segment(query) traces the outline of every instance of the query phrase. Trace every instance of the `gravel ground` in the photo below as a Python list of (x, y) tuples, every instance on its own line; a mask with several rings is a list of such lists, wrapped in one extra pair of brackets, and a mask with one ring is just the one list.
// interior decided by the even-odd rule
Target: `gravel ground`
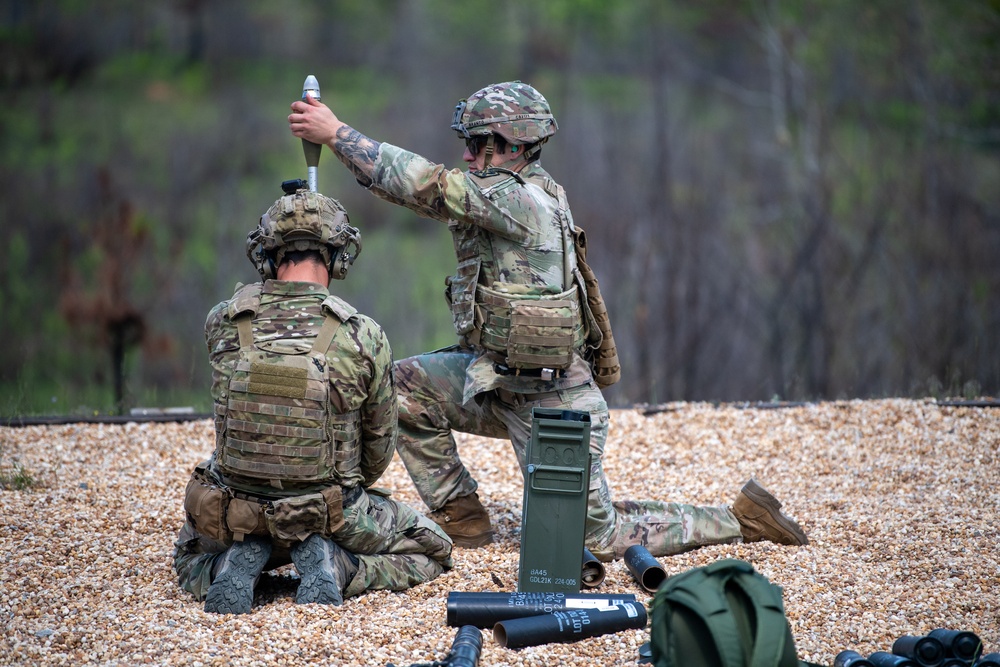
[[(882, 400), (839, 402), (770, 410), (685, 403), (613, 412), (606, 467), (615, 498), (653, 498), (707, 504), (731, 503), (744, 480), (754, 475), (779, 498), (810, 535), (810, 546), (795, 548), (764, 543), (717, 546), (659, 560), (670, 575), (723, 558), (744, 558), (781, 588), (800, 658), (829, 665), (839, 650), (888, 650), (894, 638), (942, 627), (976, 631), (989, 651), (1000, 650), (1000, 490), (1000, 409), (937, 406), (932, 401)], [(182, 522), (182, 495), (191, 467), (210, 453), (213, 439), (209, 421), (174, 424), (73, 425), (0, 429), (0, 471), (9, 477), (16, 462), (37, 479), (33, 489), (0, 491), (0, 616), (0, 665), (55, 665), (404, 665), (444, 658), (457, 630), (445, 625), (445, 602), (448, 591), (509, 591), (517, 587), (521, 478), (505, 441), (462, 436), (459, 444), (497, 528), (498, 542), (482, 550), (455, 550), (456, 568), (434, 581), (404, 593), (378, 592), (351, 599), (341, 607), (294, 604), (296, 578), (290, 567), (265, 577), (252, 613), (236, 617), (210, 614), (177, 586), (171, 567), (172, 542)], [(552, 644), (513, 651), (499, 647), (486, 631), (480, 665), (633, 665), (648, 631), (632, 630), (567, 644)], [(620, 561), (608, 564), (606, 581), (594, 592), (645, 594)], [(400, 498), (424, 510), (397, 457), (382, 481)]]

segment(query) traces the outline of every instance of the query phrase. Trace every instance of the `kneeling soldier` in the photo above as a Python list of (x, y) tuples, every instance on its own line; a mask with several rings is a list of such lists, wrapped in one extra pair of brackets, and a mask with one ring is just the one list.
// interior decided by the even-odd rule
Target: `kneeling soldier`
[(295, 602), (341, 605), (343, 599), (373, 589), (401, 590), (432, 579), (451, 566), (452, 541), (436, 523), (373, 487), (392, 459), (396, 441), (397, 405), (390, 346), (379, 325), (327, 290), (330, 279), (343, 279), (361, 249), (360, 236), (338, 201), (304, 189), (300, 181), (283, 183), (286, 193), (261, 217), (258, 228), (248, 235), (247, 253), (264, 281), (238, 287), (233, 297), (209, 311), (205, 334), (213, 371), (216, 443), (212, 457), (197, 466), (188, 484), (184, 503), (187, 519), (175, 544), (174, 565), (181, 587), (204, 601), (207, 613), (247, 613), (251, 610), (255, 584), (263, 571), (293, 562), (301, 578)]

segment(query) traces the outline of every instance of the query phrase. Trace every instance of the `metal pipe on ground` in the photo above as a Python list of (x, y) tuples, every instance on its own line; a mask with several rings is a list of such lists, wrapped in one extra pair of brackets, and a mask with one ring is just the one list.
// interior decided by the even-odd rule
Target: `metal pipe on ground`
[(632, 594), (602, 594), (582, 593), (578, 594), (531, 592), (505, 593), (489, 592), (453, 592), (448, 593), (447, 606), (447, 625), (453, 627), (471, 625), (481, 628), (489, 628), (501, 621), (552, 613), (558, 611), (581, 609), (606, 608), (617, 604), (636, 603), (636, 597)]
[(624, 560), (627, 568), (638, 583), (648, 592), (655, 592), (667, 577), (666, 571), (643, 545), (633, 545), (627, 549), (624, 555)]
[(647, 614), (644, 606), (638, 603), (626, 603), (609, 607), (560, 611), (542, 615), (501, 621), (494, 626), (493, 633), (494, 641), (506, 648), (514, 649), (550, 643), (569, 643), (588, 638), (630, 629), (646, 628)]
[(606, 579), (606, 572), (604, 564), (595, 557), (589, 549), (584, 548), (581, 578), (582, 585), (587, 588), (595, 588), (601, 584)]

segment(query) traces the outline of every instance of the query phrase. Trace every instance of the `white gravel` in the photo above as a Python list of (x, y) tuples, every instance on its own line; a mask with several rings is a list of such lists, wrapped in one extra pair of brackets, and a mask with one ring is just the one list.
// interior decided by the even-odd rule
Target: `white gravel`
[[(743, 558), (784, 589), (786, 609), (801, 658), (829, 665), (839, 650), (887, 651), (896, 637), (946, 627), (977, 632), (990, 652), (1000, 650), (1000, 459), (1000, 409), (941, 407), (928, 400), (841, 401), (774, 411), (675, 402), (646, 417), (641, 410), (613, 410), (606, 465), (615, 498), (651, 498), (709, 504), (731, 503), (743, 481), (754, 475), (779, 498), (810, 535), (811, 545), (797, 549), (764, 543), (710, 547), (660, 561), (670, 575), (726, 557)], [(0, 428), (0, 473), (10, 476), (16, 463), (38, 479), (30, 491), (0, 490), (0, 664), (7, 665), (404, 665), (444, 658), (457, 630), (445, 625), (446, 592), (515, 590), (521, 493), (520, 478), (507, 442), (462, 436), (459, 449), (481, 484), (480, 493), (497, 526), (498, 542), (483, 550), (456, 550), (456, 568), (432, 582), (404, 593), (377, 592), (348, 600), (341, 608), (294, 604), (295, 577), (288, 568), (265, 578), (252, 614), (237, 616), (210, 615), (176, 584), (171, 561), (172, 542), (182, 521), (182, 495), (191, 467), (210, 453), (213, 440), (210, 422)], [(500, 648), (486, 631), (480, 665), (633, 665), (648, 633), (637, 629), (568, 644), (551, 644), (516, 651)], [(620, 562), (608, 564), (607, 580), (593, 592), (645, 594)], [(382, 481), (400, 498), (423, 509), (397, 457)]]

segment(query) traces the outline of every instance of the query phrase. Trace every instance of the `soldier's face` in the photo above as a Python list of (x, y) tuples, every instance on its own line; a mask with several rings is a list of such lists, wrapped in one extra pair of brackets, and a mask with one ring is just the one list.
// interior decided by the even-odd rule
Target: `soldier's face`
[(466, 140), (466, 147), (463, 155), (463, 159), (467, 164), (469, 169), (475, 171), (484, 169), (486, 137), (476, 136)]
[[(486, 136), (476, 136), (466, 141), (466, 147), (462, 157), (470, 171), (480, 171), (485, 168), (486, 152)], [(508, 146), (504, 153), (499, 153), (495, 151), (491, 160), (491, 166), (513, 168), (509, 163), (519, 160), (521, 153), (511, 151), (512, 147)]]

